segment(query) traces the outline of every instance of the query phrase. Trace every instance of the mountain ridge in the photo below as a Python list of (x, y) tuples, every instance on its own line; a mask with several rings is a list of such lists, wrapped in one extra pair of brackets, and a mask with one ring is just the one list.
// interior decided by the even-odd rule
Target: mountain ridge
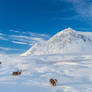
[(73, 28), (68, 28), (66, 29), (65, 29), (57, 33), (48, 40), (46, 42), (38, 43), (37, 43), (31, 47), (28, 51), (23, 54), (22, 55), (22, 56), (33, 55), (37, 55), (50, 54), (65, 53), (87, 53), (91, 51), (92, 51), (91, 48), (92, 50), (92, 40), (84, 35), (80, 34), (79, 32), (72, 29)]

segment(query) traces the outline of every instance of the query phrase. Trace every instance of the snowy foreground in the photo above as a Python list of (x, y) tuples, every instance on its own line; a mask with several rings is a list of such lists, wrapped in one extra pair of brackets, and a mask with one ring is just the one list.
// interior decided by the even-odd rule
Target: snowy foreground
[[(55, 55), (47, 55), (33, 56), (21, 57), (18, 55), (8, 55), (10, 56), (4, 55), (0, 55), (0, 61), (2, 61), (2, 63), (0, 66), (0, 92), (7, 92), (8, 89), (9, 91), (10, 92), (92, 92), (92, 54), (55, 54), (57, 55), (53, 54)], [(51, 78), (55, 78), (59, 81), (58, 82), (56, 87), (52, 87), (49, 83), (49, 79)], [(20, 76), (12, 76), (12, 72), (17, 70), (22, 70), (22, 75)], [(11, 90), (13, 91), (10, 91)]]

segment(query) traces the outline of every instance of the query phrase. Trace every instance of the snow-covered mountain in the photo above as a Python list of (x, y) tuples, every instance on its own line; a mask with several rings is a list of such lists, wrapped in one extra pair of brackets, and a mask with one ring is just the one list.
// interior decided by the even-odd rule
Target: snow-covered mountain
[(22, 56), (33, 55), (38, 55), (51, 54), (66, 53), (87, 53), (92, 52), (92, 39), (89, 37), (85, 35), (84, 34), (84, 33), (76, 31), (70, 28), (68, 28), (66, 29), (61, 31), (56, 34), (47, 41), (45, 42), (37, 43), (33, 46), (26, 52), (23, 54), (22, 55)]

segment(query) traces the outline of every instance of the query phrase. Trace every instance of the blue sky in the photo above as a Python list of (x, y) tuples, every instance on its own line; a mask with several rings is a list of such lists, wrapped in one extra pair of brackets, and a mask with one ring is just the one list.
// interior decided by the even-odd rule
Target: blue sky
[(92, 1), (90, 0), (0, 0), (0, 44), (0, 51), (3, 52), (3, 51), (6, 52), (10, 53), (12, 52), (16, 53), (17, 52), (21, 53), (26, 51), (30, 46), (31, 43), (31, 47), (35, 42), (37, 42), (41, 40), (47, 39), (51, 36), (55, 34), (57, 32), (68, 27), (70, 27), (76, 30), (85, 31), (91, 31), (92, 29)]

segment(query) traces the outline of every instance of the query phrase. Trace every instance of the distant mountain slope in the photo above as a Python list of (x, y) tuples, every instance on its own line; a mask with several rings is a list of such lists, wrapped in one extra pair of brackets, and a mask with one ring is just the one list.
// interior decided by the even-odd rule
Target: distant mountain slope
[(83, 32), (83, 35), (82, 32), (79, 32), (74, 30), (70, 28), (68, 28), (64, 30), (59, 32), (49, 39), (48, 41), (40, 43), (37, 43), (26, 52), (23, 54), (22, 55), (22, 56), (33, 55), (39, 55), (50, 54), (65, 53), (87, 53), (92, 52), (92, 39), (86, 35), (90, 33), (87, 32), (87, 34)]

